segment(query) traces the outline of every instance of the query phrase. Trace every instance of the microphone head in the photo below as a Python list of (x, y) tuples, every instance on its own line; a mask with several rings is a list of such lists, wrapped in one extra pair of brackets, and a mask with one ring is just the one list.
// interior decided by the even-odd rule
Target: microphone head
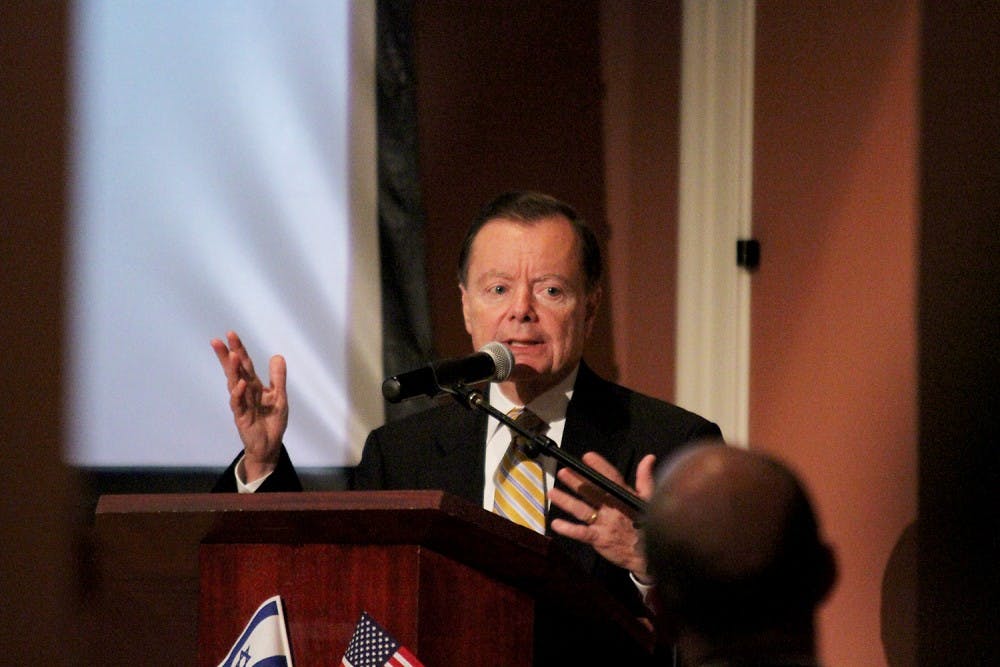
[(514, 368), (515, 362), (514, 356), (511, 350), (505, 345), (497, 341), (493, 341), (482, 346), (479, 351), (488, 355), (493, 361), (495, 368), (495, 372), (490, 381), (500, 382), (505, 381), (509, 376)]

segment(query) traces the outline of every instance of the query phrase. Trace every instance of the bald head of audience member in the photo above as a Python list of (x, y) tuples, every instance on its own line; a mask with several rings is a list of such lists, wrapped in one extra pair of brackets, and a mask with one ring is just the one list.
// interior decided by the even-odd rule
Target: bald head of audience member
[(831, 589), (837, 576), (833, 553), (820, 537), (814, 512), (803, 486), (789, 469), (769, 456), (733, 447), (703, 444), (686, 448), (666, 462), (660, 473), (646, 520), (644, 539), (649, 568), (656, 580), (657, 631), (662, 641), (676, 644), (684, 665), (752, 661), (756, 664), (815, 664), (814, 613)]

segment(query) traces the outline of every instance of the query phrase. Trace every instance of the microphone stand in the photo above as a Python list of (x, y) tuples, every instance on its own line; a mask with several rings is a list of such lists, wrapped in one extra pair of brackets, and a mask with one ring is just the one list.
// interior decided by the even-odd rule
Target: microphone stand
[(646, 511), (647, 503), (629, 490), (596, 471), (576, 457), (564, 451), (552, 440), (546, 436), (533, 433), (525, 429), (504, 413), (491, 406), (480, 391), (461, 383), (451, 386), (438, 386), (442, 391), (450, 394), (458, 401), (473, 409), (478, 409), (491, 415), (529, 441), (526, 452), (533, 459), (539, 454), (544, 454), (564, 464), (640, 515)]

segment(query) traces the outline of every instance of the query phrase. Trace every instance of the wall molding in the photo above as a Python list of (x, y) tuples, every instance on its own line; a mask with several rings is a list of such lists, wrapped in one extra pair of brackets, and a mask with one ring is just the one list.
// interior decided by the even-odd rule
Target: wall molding
[(749, 418), (750, 275), (736, 264), (736, 240), (751, 236), (755, 0), (685, 0), (683, 11), (679, 201), (676, 397), (679, 404), (718, 423), (729, 443), (747, 444)]

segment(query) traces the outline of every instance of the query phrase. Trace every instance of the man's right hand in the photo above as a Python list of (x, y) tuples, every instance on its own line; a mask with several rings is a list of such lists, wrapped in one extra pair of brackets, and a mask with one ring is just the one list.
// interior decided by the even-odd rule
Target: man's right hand
[(269, 367), (269, 386), (265, 387), (254, 371), (253, 363), (236, 332), (229, 331), (226, 343), (219, 339), (212, 339), (211, 344), (227, 378), (227, 387), (230, 393), (230, 404), (236, 426), (244, 446), (244, 467), (247, 483), (252, 482), (272, 472), (279, 461), (282, 438), (288, 423), (288, 408), (286, 388), (286, 361), (279, 355), (271, 357)]

